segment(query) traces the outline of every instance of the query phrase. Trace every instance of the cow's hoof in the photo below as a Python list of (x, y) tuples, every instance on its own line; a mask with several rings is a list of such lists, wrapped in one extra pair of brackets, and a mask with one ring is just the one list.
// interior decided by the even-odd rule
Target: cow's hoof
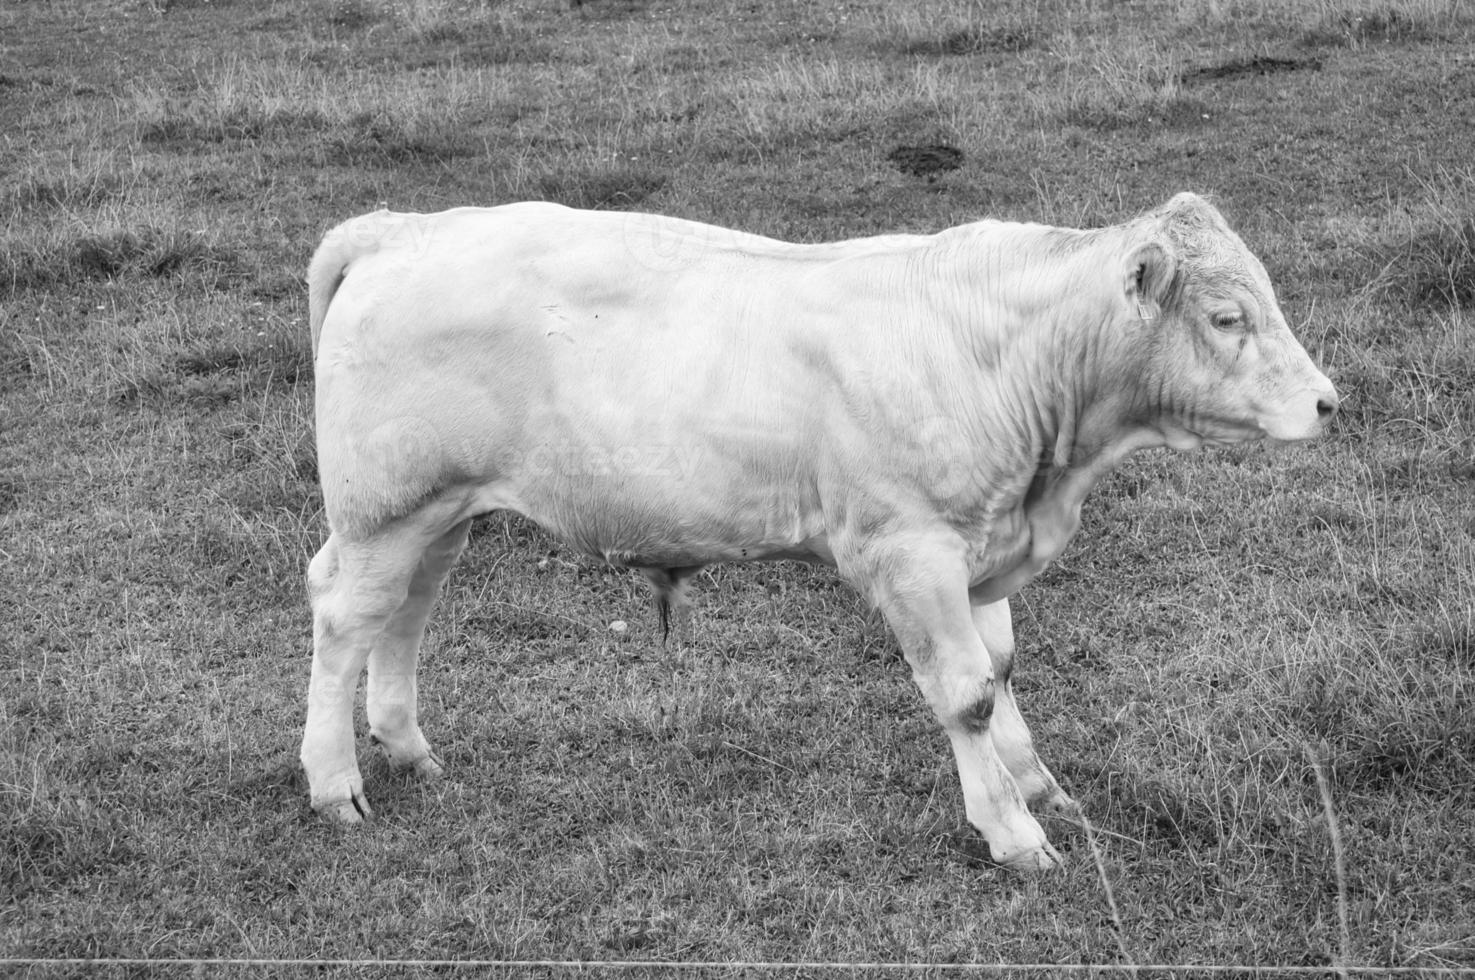
[(1007, 856), (995, 862), (1011, 871), (1026, 873), (1034, 873), (1051, 871), (1064, 866), (1064, 860), (1047, 840), (1041, 846), (1024, 850)]
[(363, 790), (361, 780), (356, 774), (344, 785), (340, 784), (340, 789), (346, 794), (341, 797), (314, 794), (311, 801), (313, 809), (328, 823), (345, 826), (358, 824), (372, 817), (372, 811)]
[(315, 805), (315, 809), (328, 823), (346, 826), (359, 824), (372, 816), (372, 811), (363, 795), (359, 793), (353, 795), (350, 799)]
[(434, 753), (430, 753), (415, 761), (409, 767), (417, 778), (427, 780), (435, 780), (441, 778), (444, 774), (442, 762)]
[(432, 780), (441, 777), (444, 773), (442, 761), (429, 748), (422, 737), (400, 740), (396, 743), (402, 747), (402, 751), (395, 751), (389, 742), (371, 732), (370, 739), (395, 771), (408, 771), (420, 779)]
[(1080, 808), (1077, 802), (1063, 791), (1057, 789), (1055, 792), (1039, 801), (1038, 808), (1042, 812), (1056, 816), (1068, 818), (1076, 818), (1080, 813)]

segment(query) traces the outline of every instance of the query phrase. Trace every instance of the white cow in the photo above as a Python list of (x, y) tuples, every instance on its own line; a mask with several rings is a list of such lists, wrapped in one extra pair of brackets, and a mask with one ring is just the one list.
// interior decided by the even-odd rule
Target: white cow
[(369, 813), (355, 754), (353, 695), (366, 663), (369, 730), (393, 763), (433, 777), (442, 770), (417, 722), (415, 671), (427, 615), (476, 515), (515, 509), (584, 551), (649, 575), (662, 602), (709, 562), (785, 558), (827, 562), (882, 610), (956, 753), (967, 815), (1005, 866), (1046, 869), (1061, 860), (1024, 804), (1075, 808), (1036, 754), (1009, 683), (1013, 642), (1007, 599), (1055, 558), (1077, 530), (1083, 499), (1100, 477), (1135, 449), (1314, 438), (1337, 409), (1337, 393), (1291, 334), (1263, 267), (1206, 201), (1187, 193), (1122, 226), (1083, 231), (985, 221), (940, 232), (803, 246), (653, 215), (579, 211), (540, 202), (421, 215), (378, 212), (349, 221), (327, 235), (310, 268), (319, 466), (331, 535), (309, 566), (315, 649), (302, 751), (313, 806), (332, 819), (354, 823)]

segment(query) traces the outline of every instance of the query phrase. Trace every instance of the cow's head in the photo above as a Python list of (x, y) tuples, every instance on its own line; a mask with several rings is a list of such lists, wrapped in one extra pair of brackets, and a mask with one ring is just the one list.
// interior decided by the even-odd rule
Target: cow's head
[(1235, 442), (1266, 437), (1290, 442), (1319, 436), (1338, 407), (1338, 397), (1331, 382), (1318, 370), (1286, 324), (1265, 269), (1212, 205), (1193, 194), (1180, 194), (1136, 226), (1147, 233), (1129, 251), (1121, 273), (1130, 313), (1141, 320), (1145, 362), (1140, 380), (1149, 423), (1178, 448), (1191, 448), (1203, 442)]

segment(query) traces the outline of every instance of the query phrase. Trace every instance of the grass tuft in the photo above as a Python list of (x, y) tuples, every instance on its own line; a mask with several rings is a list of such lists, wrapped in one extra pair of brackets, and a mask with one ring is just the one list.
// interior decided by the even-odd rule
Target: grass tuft
[(9, 477), (0, 477), (0, 514), (8, 513), (17, 509), (25, 492), (24, 484), (20, 480)]
[(1447, 223), (1422, 231), (1409, 241), (1403, 254), (1395, 257), (1390, 265), (1391, 283), (1410, 303), (1428, 308), (1462, 309), (1475, 304), (1475, 217), (1468, 217), (1457, 223)]
[(207, 272), (228, 273), (240, 267), (240, 258), (233, 249), (211, 242), (203, 233), (147, 227), (138, 230), (128, 229), (81, 237), (73, 247), (70, 259), (71, 268), (84, 278), (135, 275), (159, 278), (187, 271), (196, 275)]
[(275, 342), (244, 347), (229, 344), (212, 346), (175, 355), (167, 364), (145, 363), (138, 371), (121, 373), (115, 386), (114, 402), (123, 406), (145, 405), (158, 408), (187, 404), (203, 407), (217, 407), (263, 390), (290, 389), (311, 379), (311, 356), (305, 343)]
[(282, 138), (299, 133), (308, 133), (324, 128), (328, 120), (314, 111), (293, 111), (289, 109), (270, 109), (263, 112), (249, 107), (231, 108), (208, 117), (188, 114), (188, 109), (178, 104), (166, 104), (159, 118), (143, 121), (138, 135), (142, 143), (172, 146), (238, 140), (259, 140), (265, 138)]
[(1127, 833), (1134, 834), (1144, 840), (1157, 840), (1198, 850), (1209, 849), (1219, 843), (1223, 832), (1220, 824), (1225, 820), (1224, 809), (1217, 800), (1209, 801), (1197, 798), (1192, 789), (1151, 777), (1140, 780), (1136, 785), (1120, 786), (1120, 814)]
[(1307, 46), (1340, 46), (1358, 48), (1369, 44), (1398, 42), (1426, 38), (1428, 33), (1423, 24), (1412, 15), (1396, 8), (1388, 8), (1330, 14), (1320, 23), (1302, 34), (1301, 43)]
[(165, 227), (146, 226), (135, 228), (116, 228), (59, 235), (49, 239), (41, 238), (0, 240), (0, 288), (15, 291), (46, 288), (62, 282), (147, 278), (160, 279), (186, 275), (199, 284), (218, 284), (240, 276), (245, 270), (245, 261), (235, 248), (220, 243), (205, 233)]
[[(19, 728), (0, 728), (0, 829), (0, 837), (9, 842), (0, 852), (0, 892), (17, 899), (62, 888), (90, 868), (115, 868), (132, 860), (136, 855), (129, 842), (125, 814), (80, 795), (70, 794), (46, 756), (55, 748), (40, 740), (30, 745), (13, 740)], [(46, 699), (22, 690), (10, 697), (0, 720), (33, 724), (54, 724), (57, 719), (48, 717)]]
[(1319, 11), (1305, 11), (1313, 16), (1301, 20), (1300, 43), (1304, 46), (1332, 46), (1360, 50), (1372, 45), (1411, 44), (1468, 38), (1475, 14), (1463, 0), (1384, 0), (1380, 3), (1346, 3), (1318, 0)]
[(135, 856), (115, 815), (81, 800), (66, 800), (29, 808), (0, 819), (0, 833), (9, 843), (0, 862), (0, 887), (17, 900), (27, 898), (31, 893), (63, 887), (84, 869), (109, 869), (133, 860)]
[(1379, 235), (1362, 247), (1362, 265), (1367, 271), (1367, 293), (1383, 296), (1403, 306), (1428, 313), (1459, 312), (1475, 305), (1475, 216), (1475, 193), (1454, 183), (1454, 175), (1430, 182), (1422, 201), (1389, 215)]
[(358, 31), (384, 21), (388, 15), (385, 6), (376, 0), (332, 0), (326, 15), (326, 22), (332, 26), (352, 31)]
[(662, 172), (641, 167), (616, 165), (608, 168), (545, 175), (537, 180), (537, 193), (542, 199), (580, 208), (621, 210), (635, 208), (660, 191), (669, 184), (669, 176)]
[(1447, 663), (1456, 669), (1467, 670), (1475, 669), (1475, 628), (1469, 623), (1448, 623), (1416, 632), (1411, 644), (1415, 656), (1421, 658), (1433, 658)]
[(33, 175), (3, 189), (3, 197), (0, 201), (0, 209), (12, 211), (39, 210), (86, 210), (95, 209), (118, 193), (121, 188), (121, 181), (116, 176), (96, 174), (82, 176), (74, 173), (49, 177)]
[(1385, 688), (1375, 693), (1360, 686), (1350, 674), (1314, 677), (1301, 693), (1292, 724), (1327, 746), (1329, 779), (1344, 791), (1377, 794), (1397, 789), (1443, 797), (1469, 798), (1475, 781), (1475, 733), (1465, 721), (1469, 678), (1467, 669), (1446, 663), (1424, 674), (1402, 669), (1397, 676), (1385, 677)]
[(954, 30), (935, 38), (918, 38), (904, 41), (901, 48), (904, 53), (915, 55), (970, 55), (988, 52), (1017, 53), (1037, 46), (1040, 40), (1033, 31), (1025, 27), (1012, 26), (990, 27), (972, 25)]
[(1186, 94), (1180, 54), (1159, 45), (1143, 43), (1105, 48), (1090, 40), (1072, 39), (1061, 46), (1069, 67), (1058, 92), (1050, 100), (1060, 121), (1089, 130), (1110, 131), (1146, 125), (1178, 129), (1198, 126), (1208, 119), (1207, 104), (1200, 98)]
[(891, 5), (875, 13), (877, 33), (889, 48), (909, 56), (940, 57), (991, 54), (1018, 54), (1040, 47), (1045, 34), (1041, 12), (1027, 5), (1011, 3), (986, 4), (975, 1), (967, 4), (924, 2), (911, 5)]

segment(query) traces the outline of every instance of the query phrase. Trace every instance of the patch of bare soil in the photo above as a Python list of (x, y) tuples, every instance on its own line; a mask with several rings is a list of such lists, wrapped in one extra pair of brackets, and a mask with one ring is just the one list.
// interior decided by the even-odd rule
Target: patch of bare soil
[(1181, 78), (1184, 83), (1217, 81), (1252, 76), (1263, 76), (1288, 72), (1321, 70), (1322, 60), (1314, 58), (1288, 58), (1269, 56), (1256, 56), (1245, 59), (1237, 59), (1215, 65), (1184, 72)]

